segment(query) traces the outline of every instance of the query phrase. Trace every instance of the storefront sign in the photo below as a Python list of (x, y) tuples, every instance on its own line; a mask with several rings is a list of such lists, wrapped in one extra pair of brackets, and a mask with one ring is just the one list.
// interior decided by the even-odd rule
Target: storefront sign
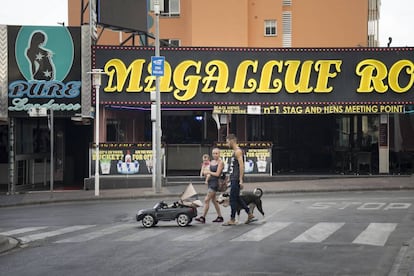
[(278, 104), (262, 106), (258, 105), (254, 106), (226, 105), (215, 105), (213, 108), (213, 114), (241, 114), (258, 115), (265, 114), (263, 115), (272, 114), (368, 114), (391, 113), (406, 113), (406, 105), (400, 104), (335, 104), (317, 105), (304, 103), (304, 104), (295, 105), (283, 104)]
[[(337, 113), (359, 113), (359, 111), (346, 111), (348, 105), (401, 105), (414, 103), (414, 48), (347, 48), (301, 49), (207, 48), (191, 48), (180, 47), (162, 49), (162, 53), (165, 58), (165, 75), (159, 80), (163, 104), (220, 105), (265, 105), (277, 107), (279, 103), (298, 105), (341, 105)], [(101, 99), (104, 104), (149, 104), (149, 92), (155, 90), (155, 77), (151, 75), (151, 57), (154, 48), (94, 46), (93, 52), (96, 68), (103, 68), (107, 74), (104, 81)], [(282, 107), (279, 112), (275, 107), (274, 114), (283, 113)]]
[(8, 110), (11, 117), (27, 116), (28, 109), (37, 108), (53, 109), (55, 116), (72, 116), (81, 110), (80, 98), (81, 85), (80, 58), (80, 28), (76, 27), (18, 26), (8, 26), (9, 56), (8, 79)]
[[(238, 144), (243, 151), (244, 155), (245, 167), (245, 174), (250, 174), (271, 175), (272, 163), (272, 142), (239, 142)], [(217, 142), (215, 146), (220, 148), (220, 155), (225, 164), (224, 171), (227, 172), (230, 164), (231, 158), (233, 154), (233, 150), (228, 148), (225, 142), (221, 143)]]
[[(152, 174), (153, 165), (152, 160), (152, 143), (100, 143), (99, 153), (100, 157), (100, 174), (105, 175), (148, 175)], [(96, 157), (95, 150), (94, 147), (91, 151), (91, 174), (95, 174), (95, 161)]]

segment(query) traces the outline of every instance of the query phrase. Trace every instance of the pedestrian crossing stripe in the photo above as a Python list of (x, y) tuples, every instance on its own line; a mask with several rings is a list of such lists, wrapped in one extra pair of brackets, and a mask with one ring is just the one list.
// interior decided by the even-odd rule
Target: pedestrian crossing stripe
[(74, 237), (69, 238), (58, 241), (55, 243), (66, 243), (83, 242), (87, 241), (101, 237), (121, 231), (130, 228), (137, 227), (137, 224), (119, 224), (121, 225), (116, 225), (111, 227), (98, 230), (78, 235)]
[(78, 226), (74, 226), (62, 228), (58, 230), (51, 231), (35, 234), (33, 234), (25, 236), (19, 238), (21, 243), (23, 244), (52, 237), (68, 233), (85, 229), (96, 226), (94, 225), (76, 225)]
[(368, 225), (368, 227), (352, 242), (355, 244), (360, 244), (376, 246), (384, 246), (389, 236), (395, 229), (397, 225), (398, 224), (392, 223), (372, 223)]
[(322, 223), (318, 223), (291, 241), (293, 243), (318, 243), (322, 242), (342, 227), (345, 223), (336, 223), (320, 222)]
[(141, 241), (155, 237), (168, 231), (167, 229), (154, 228), (152, 229), (144, 229), (143, 231), (139, 231), (133, 234), (122, 237), (118, 239), (116, 239), (116, 241), (129, 242), (134, 242)]
[(202, 229), (198, 231), (193, 231), (190, 233), (185, 234), (185, 235), (179, 236), (176, 238), (172, 240), (174, 241), (201, 241), (207, 239), (212, 236), (216, 235), (222, 232), (228, 228), (222, 227), (218, 227), (215, 225), (212, 226), (203, 226), (203, 229)]
[(0, 235), (7, 236), (12, 236), (25, 233), (32, 232), (45, 229), (48, 226), (44, 226), (40, 227), (27, 227), (11, 230), (12, 231), (1, 232)]
[(291, 224), (290, 222), (269, 222), (267, 223), (262, 225), (254, 229), (247, 232), (242, 235), (231, 240), (232, 241), (260, 241), (269, 236), (285, 228)]
[[(123, 231), (127, 232), (126, 236), (119, 235), (110, 241), (127, 242), (135, 242), (153, 238), (171, 231), (171, 228), (156, 227), (149, 229), (145, 229), (136, 223), (125, 223), (108, 226), (99, 226), (99, 229), (93, 228), (97, 225), (78, 225), (66, 227), (51, 231), (44, 230), (52, 226), (27, 227), (14, 229), (1, 232), (0, 235), (14, 236), (20, 240), (22, 244), (72, 233), (76, 235), (70, 237), (56, 238), (55, 243), (78, 243), (85, 242), (104, 237), (108, 235)], [(223, 227), (219, 225), (210, 225), (190, 227), (184, 229), (176, 227), (174, 231), (180, 232), (179, 236), (170, 237), (163, 235), (167, 239), (174, 242), (191, 241), (202, 241), (214, 237), (223, 232), (230, 233), (230, 242), (259, 242), (274, 234), (278, 233), (288, 227), (293, 227), (294, 222), (267, 222), (260, 225), (257, 224), (228, 227)], [(374, 246), (384, 246), (390, 236), (395, 230), (398, 224), (394, 223), (369, 223), (365, 229), (352, 241), (352, 244), (358, 244)], [(292, 243), (322, 243), (342, 228), (346, 224), (343, 222), (319, 222), (306, 230), (288, 242)], [(75, 232), (87, 229), (88, 230), (78, 234)], [(244, 228), (245, 230), (241, 235), (239, 230)], [(230, 230), (235, 228), (239, 231), (234, 232)]]

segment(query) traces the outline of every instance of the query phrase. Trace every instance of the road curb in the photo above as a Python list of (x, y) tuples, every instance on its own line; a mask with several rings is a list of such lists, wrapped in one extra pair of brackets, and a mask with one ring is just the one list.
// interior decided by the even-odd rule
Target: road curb
[(0, 235), (0, 253), (3, 253), (10, 250), (15, 248), (16, 247), (17, 247), (19, 242), (15, 239), (14, 238)]
[(404, 243), (401, 248), (395, 260), (391, 270), (388, 276), (404, 276), (411, 275), (414, 271), (414, 238), (411, 239), (411, 240)]

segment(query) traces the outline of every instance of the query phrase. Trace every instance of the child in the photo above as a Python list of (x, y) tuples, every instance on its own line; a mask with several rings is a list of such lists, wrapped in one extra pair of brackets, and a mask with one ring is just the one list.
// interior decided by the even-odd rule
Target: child
[(200, 177), (204, 176), (205, 174), (206, 178), (205, 182), (207, 185), (210, 174), (208, 174), (210, 165), (210, 156), (207, 154), (203, 154), (202, 159), (200, 174)]

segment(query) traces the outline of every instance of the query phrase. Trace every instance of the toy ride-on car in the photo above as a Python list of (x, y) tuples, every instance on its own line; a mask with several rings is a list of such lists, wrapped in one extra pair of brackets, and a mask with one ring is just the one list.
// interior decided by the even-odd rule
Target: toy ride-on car
[(139, 210), (136, 216), (136, 221), (142, 221), (143, 226), (147, 228), (153, 227), (160, 221), (167, 221), (176, 220), (178, 225), (181, 227), (185, 227), (191, 223), (193, 218), (197, 216), (197, 208), (202, 206), (201, 200), (198, 200), (197, 194), (191, 182), (187, 187), (185, 191), (181, 196), (180, 200), (171, 204), (168, 204), (163, 201), (159, 202), (152, 208)]

